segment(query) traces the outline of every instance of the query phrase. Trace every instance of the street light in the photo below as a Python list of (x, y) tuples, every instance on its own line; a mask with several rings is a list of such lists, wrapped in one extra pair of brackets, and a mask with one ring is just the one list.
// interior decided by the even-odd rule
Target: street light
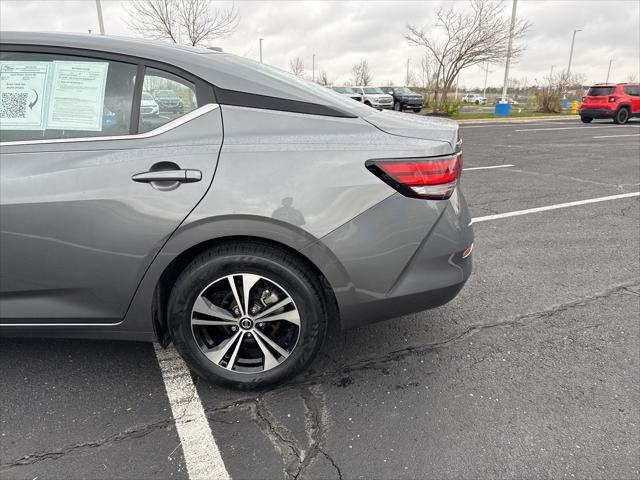
[(500, 100), (496, 106), (496, 114), (503, 115), (509, 115), (510, 105), (507, 100), (508, 77), (509, 73), (509, 68), (512, 52), (514, 32), (516, 20), (517, 0), (513, 0), (511, 20), (509, 34), (507, 53), (503, 86), (502, 93), (502, 102), (506, 103), (506, 106), (500, 106)]
[(572, 62), (572, 58), (574, 50), (574, 46), (576, 33), (582, 31), (581, 29), (574, 29), (573, 32), (571, 45), (570, 52), (569, 61), (567, 71), (567, 78), (571, 77), (570, 76), (571, 66)]
[(314, 53), (312, 56), (312, 81), (315, 81), (315, 58), (316, 54)]
[(609, 83), (610, 72), (611, 70), (612, 63), (614, 59), (612, 58), (611, 58), (609, 63), (607, 75), (605, 84), (606, 83)]
[(263, 63), (262, 44), (263, 40), (264, 40), (263, 38), (259, 38), (259, 51), (260, 63)]
[(105, 35), (102, 10), (100, 0), (95, 0), (97, 13), (98, 17), (99, 27), (100, 33), (101, 35)]

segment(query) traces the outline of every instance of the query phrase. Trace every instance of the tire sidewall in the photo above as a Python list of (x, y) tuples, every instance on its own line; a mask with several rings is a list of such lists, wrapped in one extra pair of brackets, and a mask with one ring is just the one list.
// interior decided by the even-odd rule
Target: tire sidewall
[(629, 117), (629, 113), (627, 109), (623, 107), (624, 108), (620, 108), (616, 114), (615, 121), (616, 119), (616, 123), (620, 124), (624, 124), (628, 121)]
[[(321, 302), (311, 285), (301, 279), (295, 270), (267, 258), (237, 254), (212, 258), (192, 270), (188, 270), (176, 282), (169, 306), (168, 325), (174, 343), (179, 352), (195, 372), (200, 376), (214, 382), (232, 384), (238, 387), (252, 388), (280, 381), (302, 370), (312, 358), (322, 342), (326, 328), (324, 317), (324, 310)], [(191, 313), (193, 304), (202, 291), (217, 279), (228, 274), (252, 273), (266, 277), (281, 286), (292, 298), (300, 314), (300, 330), (297, 344), (288, 358), (278, 366), (268, 371), (252, 374), (229, 371), (211, 362), (200, 349), (194, 337), (191, 327)]]

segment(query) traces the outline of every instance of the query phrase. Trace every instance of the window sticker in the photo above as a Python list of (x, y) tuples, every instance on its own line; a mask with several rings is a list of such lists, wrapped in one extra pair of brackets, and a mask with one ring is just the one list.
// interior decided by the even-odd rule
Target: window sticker
[(51, 62), (24, 61), (1, 61), (0, 66), (0, 128), (7, 130), (45, 130), (45, 93), (51, 66)]
[(49, 105), (46, 129), (55, 129), (91, 131), (102, 131), (104, 100), (108, 66), (108, 62), (54, 61), (50, 92)]

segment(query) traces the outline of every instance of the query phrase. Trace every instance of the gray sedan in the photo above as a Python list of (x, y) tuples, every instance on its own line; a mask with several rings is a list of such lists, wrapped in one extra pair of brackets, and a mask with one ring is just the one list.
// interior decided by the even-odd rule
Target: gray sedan
[[(8, 32), (1, 35), (0, 156), (0, 334), (157, 341), (166, 347), (171, 341), (199, 377), (247, 388), (284, 380), (305, 368), (320, 348), (329, 324), (349, 328), (441, 305), (455, 297), (470, 275), (473, 239), (470, 216), (460, 188), (462, 157), (458, 127), (453, 121), (377, 111), (334, 92), (258, 62), (211, 50), (100, 36)], [(143, 92), (172, 99), (173, 114), (148, 115), (141, 109)]]

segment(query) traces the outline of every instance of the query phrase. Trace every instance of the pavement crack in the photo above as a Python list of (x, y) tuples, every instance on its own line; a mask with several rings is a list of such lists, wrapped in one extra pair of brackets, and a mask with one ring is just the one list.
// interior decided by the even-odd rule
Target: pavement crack
[(302, 399), (305, 412), (305, 430), (307, 434), (309, 442), (307, 453), (300, 464), (294, 479), (302, 478), (307, 468), (312, 464), (319, 454), (325, 456), (336, 469), (342, 479), (340, 471), (333, 460), (324, 450), (325, 441), (328, 428), (328, 410), (326, 406), (326, 400), (320, 385), (312, 385), (307, 388), (300, 390), (300, 395)]
[(153, 423), (137, 426), (98, 440), (69, 445), (59, 449), (45, 452), (37, 452), (29, 454), (12, 461), (4, 463), (0, 463), (0, 472), (4, 472), (19, 467), (30, 465), (46, 460), (56, 460), (70, 454), (91, 452), (97, 449), (109, 447), (120, 442), (143, 437), (158, 430), (166, 429), (174, 424), (174, 419), (168, 419)]
[(299, 447), (292, 433), (284, 425), (280, 424), (265, 405), (262, 396), (258, 396), (253, 402), (248, 403), (249, 411), (253, 419), (262, 432), (264, 433), (281, 456), (284, 463), (284, 472), (285, 478), (290, 479), (296, 478), (299, 467), (305, 456), (305, 451)]

